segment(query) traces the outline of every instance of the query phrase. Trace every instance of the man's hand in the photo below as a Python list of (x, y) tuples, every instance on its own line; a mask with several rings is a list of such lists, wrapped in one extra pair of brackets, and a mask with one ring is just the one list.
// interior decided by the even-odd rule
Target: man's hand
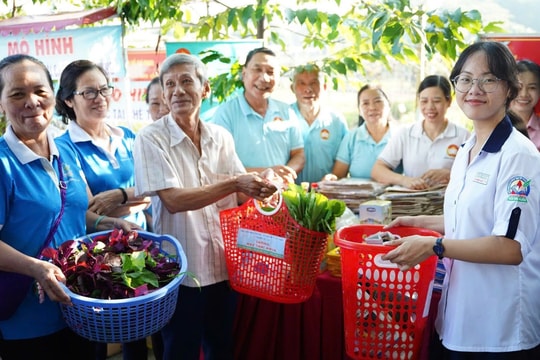
[(258, 174), (253, 172), (236, 176), (236, 183), (237, 191), (241, 192), (249, 196), (262, 201), (267, 198), (273, 195), (278, 189), (278, 188), (274, 183), (267, 179), (262, 177)]
[(285, 185), (289, 184), (290, 183), (294, 183), (297, 177), (297, 174), (295, 170), (288, 166), (284, 165), (277, 165), (272, 167), (272, 169), (276, 175), (280, 177)]

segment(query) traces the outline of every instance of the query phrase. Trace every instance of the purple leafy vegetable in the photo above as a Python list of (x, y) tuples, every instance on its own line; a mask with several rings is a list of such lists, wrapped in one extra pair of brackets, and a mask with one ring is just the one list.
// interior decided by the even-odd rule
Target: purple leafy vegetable
[(57, 249), (48, 248), (43, 251), (42, 255), (60, 268), (66, 277), (66, 286), (75, 293), (84, 296), (100, 299), (121, 299), (144, 295), (168, 284), (180, 272), (180, 264), (162, 253), (152, 240), (141, 238), (136, 231), (125, 233), (120, 229), (114, 229), (109, 236), (104, 235), (95, 237), (88, 241), (78, 241), (70, 240), (65, 242)]

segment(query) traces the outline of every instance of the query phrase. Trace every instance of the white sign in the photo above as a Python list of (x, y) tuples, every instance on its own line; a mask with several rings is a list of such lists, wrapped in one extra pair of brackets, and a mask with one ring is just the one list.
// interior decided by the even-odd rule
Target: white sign
[(48, 32), (12, 35), (0, 37), (0, 57), (4, 57), (16, 54), (26, 54), (37, 58), (47, 66), (54, 80), (58, 80), (63, 69), (72, 61), (82, 59), (88, 59), (101, 65), (108, 73), (111, 78), (125, 76), (126, 71), (121, 38), (122, 31), (120, 25), (116, 26), (109, 26), (56, 31)]
[(144, 102), (134, 110), (132, 98), (137, 95), (132, 93), (132, 85), (126, 75), (126, 64), (122, 44), (122, 30), (120, 25), (54, 31), (48, 32), (12, 35), (0, 37), (0, 56), (4, 57), (16, 54), (24, 54), (32, 56), (43, 62), (49, 70), (57, 88), (63, 69), (73, 61), (82, 59), (91, 60), (104, 68), (108, 75), (114, 88), (108, 119), (112, 124), (123, 125), (131, 128), (133, 121), (150, 121)]
[(237, 247), (265, 254), (282, 259), (284, 256), (284, 251), (286, 238), (259, 232), (247, 229), (240, 228), (238, 232), (237, 241)]

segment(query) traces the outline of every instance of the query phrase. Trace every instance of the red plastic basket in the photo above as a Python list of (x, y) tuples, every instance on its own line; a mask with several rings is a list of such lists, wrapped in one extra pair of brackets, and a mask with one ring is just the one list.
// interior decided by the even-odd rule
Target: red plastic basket
[[(412, 269), (405, 271), (399, 270), (396, 265), (381, 259), (381, 255), (386, 253), (393, 248), (385, 245), (372, 245), (363, 243), (365, 237), (383, 230), (383, 225), (354, 225), (341, 228), (334, 235), (336, 245), (340, 246), (341, 252), (345, 337), (347, 354), (354, 359), (417, 359), (421, 348), (422, 334), (427, 320), (437, 260), (436, 256), (430, 257)], [(425, 229), (410, 227), (395, 227), (388, 231), (402, 237), (412, 235), (441, 236), (436, 232)]]
[(224, 242), (226, 262), (229, 278), (232, 288), (239, 292), (280, 303), (299, 303), (308, 299), (312, 294), (327, 244), (327, 234), (308, 230), (299, 225), (289, 214), (285, 205), (281, 203), (270, 216), (256, 206), (255, 200), (251, 199), (239, 207), (226, 210), (220, 212), (221, 229)]

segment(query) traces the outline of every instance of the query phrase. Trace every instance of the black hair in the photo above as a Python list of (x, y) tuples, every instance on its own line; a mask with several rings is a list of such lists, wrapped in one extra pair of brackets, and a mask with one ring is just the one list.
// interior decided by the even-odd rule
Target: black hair
[(44, 72), (46, 74), (47, 80), (51, 89), (54, 89), (53, 81), (50, 73), (46, 66), (41, 61), (36, 58), (29, 55), (23, 54), (14, 54), (16, 55), (11, 55), (4, 58), (0, 61), (0, 95), (2, 94), (5, 84), (3, 74), (5, 69), (11, 65), (17, 64), (22, 62), (26, 60), (32, 62), (40, 67)]
[[(540, 65), (535, 62), (528, 59), (524, 59), (517, 61), (517, 70), (518, 74), (526, 72), (531, 72), (535, 77), (538, 84), (540, 85)], [(526, 124), (525, 122), (521, 120), (520, 116), (514, 113), (513, 111), (509, 110), (509, 115), (511, 118), (513, 125), (523, 134), (528, 137), (529, 137)], [(514, 119), (512, 115), (515, 115), (516, 119)], [(521, 121), (517, 121), (518, 118)]]
[(247, 54), (246, 59), (244, 66), (247, 66), (255, 54), (262, 53), (275, 57), (276, 55), (274, 51), (266, 47), (260, 47), (252, 50)]
[(519, 75), (519, 73), (528, 72), (526, 71), (533, 73), (539, 83), (540, 83), (540, 65), (533, 61), (526, 59), (521, 60), (517, 61), (517, 69)]
[(156, 85), (161, 86), (159, 76), (156, 76), (151, 80), (147, 86), (145, 96), (145, 100), (146, 104), (149, 104), (149, 92), (152, 86), (158, 84)]
[(485, 53), (489, 71), (498, 78), (507, 82), (508, 90), (508, 96), (506, 102), (506, 113), (513, 124), (517, 124), (522, 121), (520, 117), (508, 109), (512, 101), (517, 97), (520, 87), (517, 75), (517, 64), (515, 58), (506, 45), (493, 41), (481, 41), (473, 44), (466, 48), (460, 55), (450, 74), (450, 78), (453, 79), (460, 74), (465, 63), (472, 54), (481, 51)]
[(369, 85), (371, 84), (366, 84), (360, 88), (357, 94), (357, 102), (359, 106), (360, 104), (360, 95), (365, 91), (369, 89), (374, 89), (379, 91), (386, 99), (390, 104), (390, 101), (388, 97), (381, 87), (377, 86)]
[(520, 132), (525, 136), (528, 138), (530, 138), (528, 133), (527, 124), (523, 121), (519, 115), (515, 113), (510, 109), (508, 109), (507, 114), (509, 117), (513, 126)]
[[(360, 97), (363, 92), (369, 89), (374, 89), (379, 91), (384, 97), (388, 102), (390, 105), (390, 101), (388, 97), (381, 87), (372, 85), (371, 84), (367, 84), (363, 86), (362, 86), (357, 93), (357, 105), (359, 108), (360, 104)], [(361, 115), (359, 114), (358, 126), (362, 125), (365, 121)]]
[(438, 75), (429, 75), (421, 81), (417, 90), (417, 96), (419, 96), (421, 92), (427, 88), (436, 87), (442, 90), (444, 96), (447, 100), (451, 100), (451, 95), (452, 87), (449, 80), (446, 77)]
[(69, 100), (73, 98), (77, 87), (77, 82), (81, 75), (91, 70), (98, 69), (104, 76), (109, 85), (110, 81), (107, 72), (99, 65), (89, 60), (75, 60), (66, 66), (62, 72), (60, 79), (59, 88), (56, 95), (56, 103), (55, 108), (58, 115), (62, 117), (62, 121), (67, 125), (70, 119), (76, 121), (76, 115), (73, 109), (66, 104), (64, 100)]
[(499, 79), (506, 81), (509, 89), (508, 97), (506, 103), (506, 109), (517, 96), (519, 89), (519, 82), (517, 78), (517, 65), (514, 57), (506, 45), (493, 41), (481, 41), (473, 44), (468, 47), (462, 52), (450, 74), (450, 78), (453, 79), (460, 74), (466, 61), (467, 61), (470, 56), (479, 51), (485, 52), (489, 71)]

